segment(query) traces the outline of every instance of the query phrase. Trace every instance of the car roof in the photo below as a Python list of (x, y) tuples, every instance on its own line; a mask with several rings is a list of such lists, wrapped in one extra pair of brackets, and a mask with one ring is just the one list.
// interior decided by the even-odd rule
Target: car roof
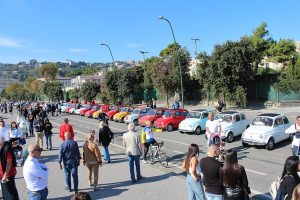
[(235, 111), (223, 111), (225, 112), (221, 112), (221, 114), (232, 114), (230, 115), (238, 113), (240, 112)]
[(263, 113), (258, 115), (259, 116), (272, 117), (280, 116), (282, 114), (274, 113)]
[(199, 109), (195, 110), (191, 110), (188, 112), (202, 112), (206, 111), (209, 112), (209, 110), (207, 109)]

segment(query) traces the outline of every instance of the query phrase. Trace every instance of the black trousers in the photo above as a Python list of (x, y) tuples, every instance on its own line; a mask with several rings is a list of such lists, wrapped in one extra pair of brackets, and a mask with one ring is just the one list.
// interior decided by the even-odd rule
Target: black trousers
[(14, 177), (9, 177), (8, 180), (10, 180), (4, 183), (1, 183), (3, 198), (5, 200), (19, 200), (18, 192), (16, 186)]

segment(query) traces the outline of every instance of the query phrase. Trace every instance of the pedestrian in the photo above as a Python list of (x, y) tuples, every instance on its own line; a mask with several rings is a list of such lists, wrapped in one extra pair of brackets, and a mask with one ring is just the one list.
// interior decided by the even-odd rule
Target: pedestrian
[(30, 115), (29, 113), (27, 121), (28, 122), (29, 136), (33, 136), (34, 134), (34, 124), (33, 126), (34, 121), (34, 117), (31, 113)]
[(9, 200), (19, 200), (18, 192), (15, 183), (15, 176), (17, 172), (16, 169), (16, 159), (11, 145), (9, 142), (5, 141), (5, 138), (1, 136), (0, 139), (0, 162), (1, 160), (0, 167), (0, 175), (1, 185), (3, 197), (4, 200), (8, 199)]
[(292, 198), (292, 194), (295, 187), (300, 183), (300, 179), (297, 173), (299, 170), (299, 157), (297, 156), (289, 156), (286, 160), (284, 166), (282, 174), (280, 180), (280, 185), (277, 191), (276, 198), (274, 199), (278, 199), (280, 200), (282, 199), (287, 200), (291, 200)]
[(285, 131), (286, 134), (291, 134), (295, 135), (293, 136), (293, 140), (291, 145), (292, 151), (292, 155), (297, 156), (299, 155), (299, 151), (300, 137), (300, 116), (298, 116), (297, 115), (295, 124), (293, 124), (287, 129)]
[(180, 105), (178, 101), (176, 100), (174, 100), (174, 102), (172, 106), (172, 109), (179, 109), (180, 107)]
[(187, 173), (186, 184), (187, 182), (188, 192), (188, 200), (205, 200), (204, 190), (203, 187), (201, 177), (201, 172), (200, 163), (198, 159), (199, 153), (199, 146), (196, 144), (191, 144), (189, 147), (187, 155), (182, 165), (182, 169)]
[(69, 121), (67, 117), (66, 119), (65, 117), (64, 122), (60, 127), (59, 131), (59, 135), (62, 141), (65, 141), (65, 134), (66, 132), (70, 133), (70, 139), (73, 140), (74, 140), (74, 133), (73, 128), (69, 123)]
[(76, 194), (70, 199), (73, 200), (92, 200), (91, 196), (86, 192), (80, 192)]
[[(128, 126), (128, 132), (123, 135), (123, 145), (126, 149), (126, 153), (128, 157), (129, 163), (130, 173), (131, 179), (131, 183), (133, 184), (137, 182), (135, 181), (142, 179), (140, 167), (141, 146), (141, 142), (140, 135), (136, 132), (134, 123), (129, 123)], [(134, 166), (135, 164), (136, 172), (136, 179), (135, 177)]]
[(224, 199), (227, 200), (248, 200), (249, 198), (249, 194), (251, 193), (250, 189), (248, 185), (248, 181), (245, 169), (242, 165), (238, 164), (237, 152), (231, 149), (226, 151), (224, 165), (221, 172), (223, 182), (223, 186), (225, 187)]
[(43, 150), (43, 145), (44, 129), (44, 123), (42, 119), (41, 119), (39, 115), (36, 115), (36, 119), (34, 121), (35, 132), (36, 144), (40, 144), (39, 145)]
[(200, 167), (202, 171), (203, 175), (203, 183), (205, 187), (205, 193), (207, 200), (223, 200), (224, 189), (223, 186), (222, 179), (220, 176), (220, 172), (222, 165), (216, 158), (219, 156), (220, 152), (219, 147), (212, 143), (208, 149), (208, 155), (200, 160)]
[(108, 118), (105, 112), (102, 111), (99, 115), (98, 119), (99, 117), (99, 122), (102, 121), (104, 121), (105, 122), (107, 126), (109, 126), (108, 122)]
[(19, 129), (17, 124), (16, 122), (12, 122), (11, 125), (10, 132), (9, 130), (10, 135), (10, 138), (14, 138), (18, 139), (20, 144), (22, 145), (26, 144), (25, 138), (23, 138), (23, 134), (22, 130)]
[(53, 102), (51, 105), (51, 114), (53, 118), (55, 115), (56, 110), (56, 106)]
[(13, 115), (13, 105), (11, 101), (8, 106), (9, 113), (12, 115)]
[[(95, 138), (95, 134), (91, 132), (87, 134), (87, 139), (85, 142), (83, 146), (83, 165), (85, 165), (88, 169), (88, 181), (90, 186), (93, 186), (94, 191), (95, 191), (99, 188), (97, 188), (98, 182), (98, 178), (99, 166), (102, 166), (102, 159), (100, 151), (97, 144), (94, 142)], [(92, 179), (92, 174), (94, 175), (93, 178), (93, 182)]]
[(99, 143), (103, 146), (104, 150), (104, 159), (106, 163), (111, 163), (111, 160), (108, 147), (110, 143), (113, 139), (114, 138), (113, 133), (104, 121), (100, 121), (99, 126)]
[(53, 127), (51, 122), (50, 122), (48, 118), (45, 118), (44, 125), (44, 130), (46, 141), (46, 145), (47, 149), (52, 150), (52, 136), (53, 132), (52, 131)]
[(149, 101), (149, 105), (152, 110), (154, 107), (153, 102), (154, 104), (153, 99), (153, 98)]
[(154, 140), (154, 135), (152, 127), (153, 123), (150, 121), (146, 121), (146, 126), (143, 128), (142, 133), (142, 143), (144, 148), (143, 155), (143, 162), (145, 165), (148, 161), (147, 160), (147, 156), (149, 149), (150, 145), (158, 145), (155, 139)]
[(61, 106), (62, 106), (60, 102), (60, 100), (57, 104), (58, 116), (61, 116)]
[(3, 119), (0, 119), (0, 137), (4, 137), (5, 141), (9, 141), (10, 139), (10, 132), (9, 134), (10, 127), (6, 125)]
[(23, 134), (23, 138), (26, 138), (28, 135), (26, 128), (27, 127), (26, 118), (22, 113), (23, 112), (20, 112), (17, 118), (17, 121), (19, 129), (21, 130)]
[(213, 112), (209, 112), (208, 116), (208, 120), (206, 122), (206, 130), (207, 144), (208, 148), (212, 143), (212, 139), (213, 135), (219, 135), (220, 138), (221, 131), (221, 127), (220, 123), (216, 120), (215, 121)]
[(72, 192), (71, 181), (71, 176), (72, 174), (74, 188), (74, 192), (78, 194), (78, 167), (80, 164), (80, 160), (81, 158), (79, 148), (77, 142), (73, 140), (71, 140), (71, 135), (69, 132), (65, 132), (65, 141), (60, 145), (59, 152), (58, 163), (59, 161), (60, 168), (62, 171), (62, 161), (64, 166), (65, 179), (66, 185), (65, 190), (69, 190), (67, 191)]
[(41, 157), (42, 148), (37, 144), (31, 144), (28, 148), (29, 155), (28, 156), (24, 164), (23, 169), (23, 174), (26, 184), (27, 187), (29, 191), (29, 200), (46, 200), (48, 195), (48, 187), (47, 189), (48, 181), (48, 167), (44, 164), (40, 163), (38, 159)]
[(292, 200), (300, 200), (300, 184), (298, 184), (293, 191), (292, 198)]

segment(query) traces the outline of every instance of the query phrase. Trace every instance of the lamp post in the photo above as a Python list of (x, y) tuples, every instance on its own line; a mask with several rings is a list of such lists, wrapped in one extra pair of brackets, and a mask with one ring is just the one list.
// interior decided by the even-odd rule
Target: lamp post
[(143, 56), (143, 60), (145, 63), (145, 54), (150, 52), (144, 51), (139, 51)]
[[(183, 86), (182, 68), (181, 67), (179, 55), (179, 48), (176, 48), (176, 52), (177, 56), (178, 64), (180, 72), (180, 78), (181, 92), (181, 96), (182, 106), (184, 109), (184, 101)], [(164, 20), (169, 24), (173, 37), (175, 45), (177, 45), (177, 44), (174, 33), (173, 28), (169, 20), (162, 16), (161, 16), (157, 18), (163, 20)]]
[(199, 38), (191, 38), (191, 41), (192, 39), (195, 43), (196, 50), (195, 51), (195, 55), (197, 55), (197, 41), (201, 41), (200, 40)]
[(102, 42), (101, 44), (100, 42), (100, 45), (105, 46), (108, 48), (113, 62), (113, 66), (115, 66), (115, 62), (113, 56), (110, 46), (107, 44)]

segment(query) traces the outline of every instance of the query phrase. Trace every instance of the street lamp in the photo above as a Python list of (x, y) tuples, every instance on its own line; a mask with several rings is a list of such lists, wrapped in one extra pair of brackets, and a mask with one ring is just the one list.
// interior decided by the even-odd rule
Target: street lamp
[(101, 42), (103, 43), (100, 43), (100, 45), (105, 46), (108, 48), (113, 62), (113, 66), (115, 66), (115, 63), (112, 52), (109, 45), (105, 43)]
[[(178, 64), (180, 72), (180, 78), (181, 92), (181, 96), (182, 106), (184, 109), (184, 101), (183, 86), (182, 68), (181, 67), (179, 55), (179, 49), (180, 48), (176, 48), (176, 52), (177, 56)], [(158, 19), (165, 20), (169, 25), (173, 36), (174, 42), (176, 46), (177, 47), (177, 44), (174, 33), (172, 26), (169, 20), (162, 16), (158, 17)]]
[(195, 43), (196, 50), (195, 51), (195, 56), (197, 53), (197, 41), (200, 41), (200, 39), (196, 38), (191, 38), (191, 41), (192, 39)]
[(150, 52), (144, 51), (139, 51), (142, 55), (143, 53), (143, 60), (145, 63), (145, 54)]

